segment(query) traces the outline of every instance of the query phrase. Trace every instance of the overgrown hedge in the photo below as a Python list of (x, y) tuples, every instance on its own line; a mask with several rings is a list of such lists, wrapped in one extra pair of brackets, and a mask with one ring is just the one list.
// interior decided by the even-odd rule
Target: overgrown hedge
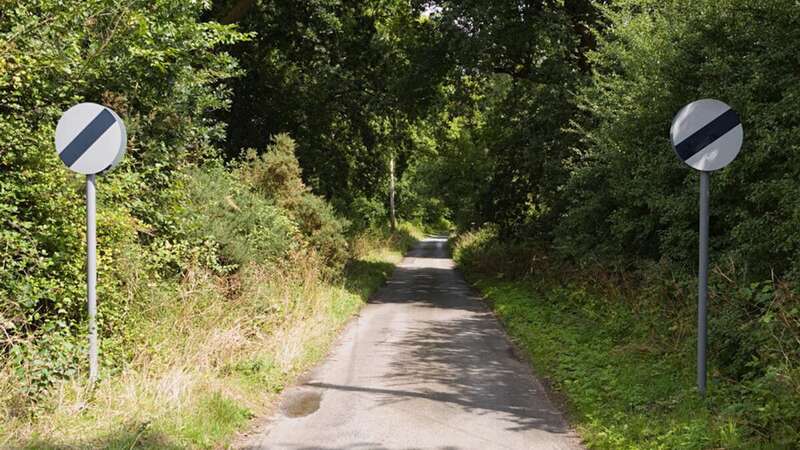
[[(301, 180), (292, 139), (281, 135), (262, 159), (244, 161), (225, 168), (216, 148), (226, 129), (212, 114), (229, 106), (229, 91), (222, 82), (239, 74), (235, 60), (224, 51), (228, 45), (249, 38), (232, 27), (201, 20), (208, 2), (77, 0), (34, 0), (2, 3), (0, 10), (0, 317), (0, 370), (13, 370), (19, 387), (14, 408), (35, 400), (60, 378), (72, 377), (85, 368), (85, 240), (84, 179), (65, 169), (53, 149), (53, 132), (59, 115), (72, 104), (84, 101), (100, 102), (116, 110), (128, 125), (128, 154), (119, 168), (98, 178), (98, 296), (103, 374), (119, 369), (136, 351), (121, 344), (132, 326), (133, 313), (147, 307), (146, 286), (160, 280), (175, 280), (196, 264), (225, 276), (250, 263), (277, 264), (301, 252), (314, 252), (323, 265), (341, 269), (347, 251), (343, 235), (346, 224), (336, 217), (325, 201), (309, 192)], [(289, 200), (275, 192), (265, 192), (249, 180), (287, 164), (294, 168), (277, 188), (300, 190)]]
[(632, 258), (667, 259), (682, 264), (696, 261), (698, 175), (676, 159), (668, 139), (668, 129), (674, 115), (685, 103), (702, 98), (718, 98), (729, 104), (741, 115), (746, 139), (739, 157), (729, 167), (712, 175), (711, 243), (716, 262), (732, 260), (752, 279), (767, 279), (773, 276), (796, 276), (800, 266), (800, 164), (800, 85), (797, 81), (800, 68), (800, 12), (795, 1), (723, 0), (680, 1), (620, 0), (604, 8), (608, 28), (599, 34), (599, 49), (590, 56), (595, 72), (590, 82), (576, 98), (584, 114), (579, 132), (585, 144), (562, 194), (568, 209), (554, 233), (557, 245), (567, 254), (580, 258), (623, 262)]
[[(429, 158), (434, 169), (420, 175), (418, 184), (441, 199), (451, 219), (463, 229), (493, 222), (506, 239), (533, 239), (552, 243), (560, 255), (582, 263), (604, 262), (624, 267), (639, 260), (664, 261), (691, 269), (697, 261), (698, 174), (677, 159), (668, 139), (672, 117), (688, 102), (713, 97), (730, 104), (742, 117), (745, 143), (736, 162), (712, 175), (711, 206), (712, 263), (732, 261), (749, 279), (798, 278), (800, 263), (800, 159), (800, 86), (797, 82), (800, 65), (800, 10), (794, 0), (759, 1), (755, 0), (640, 0), (535, 2), (519, 12), (517, 2), (499, 0), (486, 7), (472, 3), (442, 1), (441, 29), (449, 30), (457, 22), (480, 24), (481, 32), (471, 33), (455, 26), (454, 35), (478, 49), (492, 63), (461, 70), (442, 90), (446, 100), (431, 121), (438, 124), (436, 154)], [(491, 33), (495, 29), (520, 29), (517, 37), (507, 45), (507, 32)]]
[[(184, 259), (187, 246), (178, 244), (182, 236), (177, 220), (182, 200), (183, 170), (215, 154), (211, 143), (223, 135), (223, 125), (207, 118), (207, 112), (226, 107), (226, 91), (219, 82), (236, 74), (235, 61), (219, 48), (245, 38), (231, 27), (199, 22), (203, 4), (196, 2), (137, 2), (124, 4), (109, 0), (71, 1), (36, 0), (21, 2), (4, 2), (0, 15), (0, 203), (0, 353), (11, 356), (20, 376), (33, 391), (43, 389), (55, 377), (72, 375), (82, 352), (73, 339), (84, 332), (81, 319), (85, 316), (83, 178), (67, 171), (54, 153), (53, 132), (60, 113), (77, 102), (92, 101), (111, 106), (127, 123), (129, 138), (128, 156), (113, 174), (99, 178), (98, 216), (100, 328), (103, 335), (117, 332), (132, 299), (133, 280), (118, 271), (135, 263), (174, 274), (175, 268), (167, 262)], [(113, 365), (120, 352), (104, 348), (104, 362)]]

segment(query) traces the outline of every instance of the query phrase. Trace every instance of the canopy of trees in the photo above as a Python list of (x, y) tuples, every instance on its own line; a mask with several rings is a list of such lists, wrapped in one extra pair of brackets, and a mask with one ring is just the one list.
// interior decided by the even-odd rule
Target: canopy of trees
[[(357, 0), (218, 0), (212, 1), (0, 0), (0, 354), (22, 361), (52, 361), (37, 369), (32, 391), (46, 387), (54, 377), (71, 376), (83, 323), (83, 221), (82, 180), (63, 169), (51, 146), (59, 113), (80, 100), (104, 103), (119, 112), (130, 129), (128, 154), (120, 169), (102, 178), (100, 224), (102, 332), (110, 336), (134, 300), (128, 289), (140, 279), (119, 268), (136, 266), (149, 277), (178, 277), (191, 261), (225, 271), (248, 260), (251, 245), (274, 242), (276, 260), (298, 249), (314, 248), (335, 269), (346, 259), (345, 235), (388, 223), (391, 191), (396, 186), (396, 214), (402, 219), (467, 229), (491, 225), (505, 241), (534, 242), (554, 257), (577, 264), (603, 263), (624, 272), (655, 261), (689, 274), (696, 260), (698, 176), (675, 158), (667, 136), (672, 117), (686, 102), (713, 97), (729, 103), (742, 116), (746, 142), (737, 161), (712, 176), (712, 252), (716, 263), (723, 261), (744, 281), (800, 280), (800, 13), (797, 0)], [(258, 212), (244, 221), (196, 222), (217, 216), (207, 205), (227, 199), (251, 203)], [(220, 227), (238, 227), (252, 240), (230, 241)], [(786, 337), (800, 339), (796, 308)], [(219, 195), (211, 195), (196, 185), (199, 179)]]

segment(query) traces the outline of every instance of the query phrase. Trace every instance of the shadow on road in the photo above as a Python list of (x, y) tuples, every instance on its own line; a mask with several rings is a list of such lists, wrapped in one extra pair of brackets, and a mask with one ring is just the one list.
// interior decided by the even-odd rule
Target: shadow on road
[(450, 259), (450, 252), (447, 243), (448, 239), (447, 236), (441, 235), (428, 235), (425, 240), (421, 241), (404, 256), (415, 258), (419, 257), (433, 259)]
[[(522, 364), (509, 364), (508, 359), (514, 359), (513, 351), (489, 313), (472, 318), (456, 320), (445, 323), (437, 322), (422, 324), (401, 341), (391, 344), (389, 351), (400, 353), (383, 383), (399, 387), (394, 389), (339, 385), (323, 383), (308, 383), (307, 386), (380, 396), (380, 405), (394, 405), (413, 399), (425, 399), (436, 402), (443, 402), (476, 415), (499, 414), (499, 418), (508, 424), (507, 429), (513, 431), (536, 429), (558, 434), (570, 432), (558, 413), (540, 401), (541, 392), (530, 387), (530, 374)], [(436, 391), (423, 386), (437, 386)]]
[[(363, 443), (356, 443), (348, 444), (345, 446), (323, 446), (285, 445), (281, 445), (281, 450), (395, 450), (378, 443), (365, 442)], [(463, 450), (458, 447), (450, 446), (440, 446), (438, 447), (409, 447), (403, 449), (405, 450)], [(252, 446), (238, 448), (241, 450), (264, 450), (264, 447)]]
[[(517, 361), (512, 349), (491, 313), (484, 312), (475, 314), (470, 317), (444, 322), (424, 323), (414, 329), (401, 341), (393, 344), (394, 350), (404, 355), (393, 366), (387, 377), (391, 380), (388, 384), (407, 386), (433, 384), (447, 387), (448, 393), (434, 395), (432, 399), (458, 405), (463, 409), (477, 415), (495, 412), (500, 414), (502, 420), (508, 424), (507, 429), (515, 431), (537, 429), (555, 433), (565, 433), (569, 431), (558, 412), (541, 401), (541, 386), (531, 387), (531, 373), (525, 365)], [(385, 403), (402, 402), (402, 398), (386, 398)]]
[[(380, 405), (398, 404), (419, 398), (445, 403), (476, 415), (495, 414), (513, 431), (537, 429), (553, 433), (566, 433), (570, 432), (559, 413), (542, 399), (546, 395), (538, 384), (531, 384), (532, 374), (527, 364), (518, 361), (511, 346), (497, 321), (479, 296), (468, 286), (447, 255), (444, 239), (424, 242), (409, 255), (415, 262), (397, 268), (391, 280), (369, 300), (371, 304), (396, 304), (437, 310), (437, 320), (417, 322), (399, 341), (383, 344), (384, 351), (393, 355), (390, 370), (382, 376), (383, 388), (314, 383), (308, 386), (380, 396)], [(386, 389), (387, 384), (398, 389)]]
[[(364, 443), (356, 443), (348, 444), (345, 446), (322, 446), (284, 445), (280, 447), (283, 450), (396, 450), (377, 443), (372, 443), (366, 442)], [(439, 447), (408, 447), (402, 450), (464, 450), (460, 448), (452, 446), (441, 446)], [(264, 448), (262, 447), (249, 446), (251, 447), (243, 447), (238, 450), (264, 450)]]
[(338, 352), (329, 360), (330, 366), (302, 385), (321, 393), (323, 399), (320, 410), (296, 422), (278, 419), (262, 445), (251, 449), (275, 448), (297, 450), (367, 450), (412, 449), (426, 441), (425, 449), (452, 450), (467, 448), (580, 448), (578, 442), (558, 411), (549, 402), (542, 386), (536, 381), (528, 364), (517, 359), (504, 331), (488, 307), (454, 267), (443, 238), (422, 241), (396, 269), (387, 284), (373, 295)]

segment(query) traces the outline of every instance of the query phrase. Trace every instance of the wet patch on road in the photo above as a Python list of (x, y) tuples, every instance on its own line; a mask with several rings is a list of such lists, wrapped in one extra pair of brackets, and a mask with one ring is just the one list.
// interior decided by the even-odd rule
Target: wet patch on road
[(322, 393), (316, 390), (302, 389), (296, 389), (285, 392), (283, 400), (281, 404), (281, 410), (287, 417), (294, 418), (305, 417), (317, 411), (320, 408)]

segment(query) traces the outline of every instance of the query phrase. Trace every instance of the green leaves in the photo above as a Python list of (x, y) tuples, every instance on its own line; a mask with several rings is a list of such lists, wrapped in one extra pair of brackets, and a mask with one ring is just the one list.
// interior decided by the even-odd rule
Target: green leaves
[[(566, 220), (558, 226), (558, 243), (570, 256), (610, 258), (665, 258), (685, 264), (696, 259), (696, 175), (676, 161), (667, 139), (667, 128), (675, 112), (688, 101), (712, 97), (727, 101), (743, 116), (746, 143), (736, 163), (712, 176), (712, 243), (720, 253), (748, 266), (755, 279), (791, 273), (798, 251), (795, 213), (796, 183), (786, 184), (800, 169), (784, 153), (798, 147), (792, 134), (800, 118), (786, 100), (797, 94), (796, 83), (787, 83), (797, 66), (787, 61), (785, 52), (796, 53), (797, 8), (793, 1), (782, 1), (766, 4), (749, 1), (658, 3), (635, 0), (618, 2), (603, 8), (609, 28), (598, 32), (600, 47), (589, 55), (595, 70), (590, 83), (580, 90), (576, 99), (585, 113), (578, 131), (585, 143), (586, 156), (578, 159), (565, 190), (571, 198)], [(595, 224), (583, 230), (584, 223)]]
[[(14, 3), (0, 13), (0, 198), (0, 295), (0, 350), (0, 354), (15, 354), (13, 363), (24, 369), (19, 382), (37, 391), (80, 367), (76, 342), (84, 329), (85, 305), (83, 179), (68, 172), (57, 158), (52, 144), (55, 124), (62, 111), (80, 101), (104, 103), (119, 112), (128, 126), (129, 149), (121, 168), (99, 179), (98, 216), (100, 325), (101, 337), (118, 331), (128, 312), (132, 281), (144, 265), (164, 270), (157, 242), (182, 239), (174, 213), (180, 203), (180, 171), (215, 154), (213, 143), (222, 136), (223, 126), (207, 114), (227, 106), (227, 91), (219, 82), (236, 74), (235, 61), (219, 48), (247, 38), (229, 26), (199, 22), (203, 9), (198, 2), (120, 2), (109, 0), (72, 1), (37, 0)], [(105, 357), (109, 357), (120, 349), (105, 349)]]
[[(299, 143), (297, 156), (304, 170), (302, 179), (317, 193), (333, 200), (340, 211), (347, 212), (358, 197), (386, 202), (387, 162), (391, 154), (398, 156), (398, 173), (402, 173), (418, 148), (411, 143), (410, 130), (418, 119), (425, 116), (439, 98), (436, 86), (450, 67), (446, 62), (445, 45), (431, 22), (421, 21), (418, 14), (409, 4), (394, 0), (347, 2), (339, 0), (280, 1), (256, 2), (238, 22), (241, 29), (256, 34), (250, 42), (231, 49), (241, 61), (247, 75), (230, 83), (234, 91), (233, 107), (228, 118), (230, 124), (227, 155), (234, 158), (245, 148), (264, 149), (272, 135), (287, 132)], [(227, 16), (231, 5), (220, 1), (218, 15)]]

